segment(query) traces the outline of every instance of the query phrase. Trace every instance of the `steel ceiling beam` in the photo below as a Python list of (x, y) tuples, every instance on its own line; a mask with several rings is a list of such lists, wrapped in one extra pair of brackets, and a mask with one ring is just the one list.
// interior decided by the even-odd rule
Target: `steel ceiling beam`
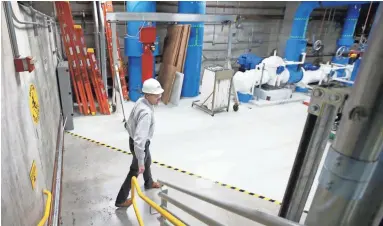
[(142, 21), (165, 22), (200, 22), (211, 23), (218, 22), (216, 23), (229, 22), (235, 22), (237, 15), (218, 15), (204, 14), (206, 15), (198, 14), (191, 14), (169, 13), (141, 13), (119, 12), (114, 12), (112, 13), (107, 13), (106, 18), (107, 16), (107, 21), (113, 23), (129, 21)]

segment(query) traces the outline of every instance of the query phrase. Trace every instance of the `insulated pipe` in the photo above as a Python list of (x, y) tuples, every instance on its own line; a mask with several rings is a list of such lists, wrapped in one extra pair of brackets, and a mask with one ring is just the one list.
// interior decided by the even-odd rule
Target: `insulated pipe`
[[(288, 61), (292, 61), (296, 62), (301, 60), (299, 58), (302, 52), (306, 52), (306, 47), (307, 43), (306, 38), (306, 33), (309, 17), (311, 13), (315, 8), (319, 8), (319, 2), (315, 1), (313, 2), (302, 2), (299, 6), (296, 12), (291, 32), (290, 37), (287, 41), (286, 46), (285, 53), (285, 57)], [(300, 81), (303, 77), (303, 72), (299, 69), (297, 65), (290, 65), (286, 67), (290, 72), (290, 76), (289, 83), (296, 83)]]
[[(354, 43), (354, 34), (360, 13), (361, 5), (356, 4), (354, 5), (350, 5), (348, 8), (347, 17), (346, 17), (342, 32), (340, 39), (338, 39), (337, 44), (337, 49), (343, 46), (346, 48), (344, 52), (349, 52), (351, 47)], [(348, 64), (349, 58), (350, 57), (335, 57), (337, 56), (333, 57), (332, 62), (345, 65)], [(338, 71), (341, 77), (345, 76), (344, 70), (340, 70), (342, 71)]]
[[(133, 22), (127, 22), (127, 34), (124, 40), (125, 42), (125, 49), (124, 47), (125, 56), (128, 56), (129, 93), (129, 97), (133, 102), (137, 101), (141, 97), (142, 79), (142, 58), (141, 58), (143, 51), (142, 44), (140, 41), (140, 32), (143, 27), (155, 27), (156, 23), (148, 21), (135, 21)], [(126, 12), (156, 12), (156, 1), (126, 1)], [(156, 49), (153, 55), (158, 55), (158, 37), (155, 44), (156, 45)], [(156, 64), (153, 57), (153, 69), (155, 68), (154, 64)], [(154, 70), (153, 73), (154, 76)]]
[[(198, 22), (192, 23), (186, 22), (182, 24), (190, 24), (191, 26), (190, 35), (188, 43), (186, 58), (184, 68), (184, 82), (182, 87), (181, 96), (184, 97), (195, 97), (199, 95), (199, 89), (201, 73), (203, 46), (204, 23)], [(178, 13), (204, 14), (206, 13), (206, 2), (202, 1), (178, 1)]]
[(313, 202), (306, 220), (306, 225), (316, 225), (318, 221), (323, 225), (350, 226), (369, 225), (369, 221), (375, 214), (378, 209), (366, 201), (376, 195), (381, 196), (382, 186), (380, 182), (380, 189), (375, 194), (367, 192), (370, 185), (373, 181), (371, 179), (378, 164), (379, 155), (383, 149), (383, 138), (382, 134), (383, 122), (383, 77), (381, 72), (383, 69), (383, 51), (381, 50), (383, 45), (383, 5), (380, 5), (377, 11), (371, 33), (369, 39), (370, 40), (354, 86), (343, 111), (344, 112), (336, 138), (330, 149), (320, 176), (317, 190), (314, 197)]

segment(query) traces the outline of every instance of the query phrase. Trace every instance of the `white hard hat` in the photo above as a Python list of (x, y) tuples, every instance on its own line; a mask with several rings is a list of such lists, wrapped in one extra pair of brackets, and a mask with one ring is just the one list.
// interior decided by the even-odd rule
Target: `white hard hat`
[(161, 94), (165, 91), (162, 88), (160, 84), (156, 79), (151, 78), (144, 81), (143, 85), (142, 92), (146, 94)]

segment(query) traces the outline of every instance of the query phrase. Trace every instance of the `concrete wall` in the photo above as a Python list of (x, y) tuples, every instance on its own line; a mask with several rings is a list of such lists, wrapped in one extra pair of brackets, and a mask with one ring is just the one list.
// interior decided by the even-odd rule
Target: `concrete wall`
[[(2, 203), (1, 212), (1, 225), (36, 225), (43, 215), (46, 197), (42, 193), (43, 189), (51, 190), (56, 142), (60, 111), (56, 74), (57, 57), (53, 54), (54, 46), (53, 35), (45, 28), (37, 28), (38, 36), (35, 35), (31, 25), (19, 25), (15, 21), (17, 41), (21, 56), (33, 56), (37, 61), (35, 65), (36, 69), (32, 72), (16, 73), (13, 62), (13, 56), (9, 34), (2, 3), (1, 12), (2, 69), (1, 74), (1, 128), (2, 132), (1, 141), (1, 170), (2, 174), (1, 189), (1, 199)], [(29, 85), (33, 83), (37, 90), (40, 109), (39, 120), (36, 125), (32, 120), (29, 105)], [(31, 21), (31, 17), (19, 8), (17, 2), (11, 2), (16, 15), (20, 20)], [(30, 170), (33, 160), (37, 166), (37, 178), (35, 190), (33, 191), (29, 177)]]
[[(266, 56), (270, 54), (273, 49), (277, 49), (283, 54), (286, 41), (290, 34), (291, 24), (295, 14), (295, 11), (300, 2), (254, 2), (215, 1), (207, 3), (207, 14), (231, 14), (240, 15), (246, 18), (241, 28), (233, 27), (233, 34), (232, 57), (235, 58), (244, 53), (249, 51), (260, 56)], [(228, 39), (228, 29), (219, 25), (210, 25), (206, 24), (204, 34), (204, 60), (203, 65), (206, 66), (214, 64), (224, 64), (223, 58), (226, 56), (226, 43)], [(85, 36), (87, 44), (91, 47), (95, 47), (94, 40), (94, 31), (92, 13), (92, 5), (88, 2), (77, 2), (71, 3), (73, 13), (76, 23), (81, 24), (85, 27)], [(310, 15), (314, 18), (310, 21), (308, 29), (307, 37), (311, 39), (312, 30), (319, 36), (326, 33), (324, 28), (319, 35), (319, 27), (324, 14), (324, 9), (317, 9)], [(327, 32), (324, 40), (325, 46), (324, 53), (330, 53), (335, 52), (335, 44), (340, 35), (341, 27)], [(167, 2), (157, 2), (157, 11), (176, 13), (178, 8), (176, 0)], [(168, 25), (164, 23), (157, 23), (157, 33), (160, 37), (160, 52), (162, 52), (163, 41), (166, 35), (166, 29)], [(126, 31), (126, 26), (123, 24), (118, 24), (117, 28), (118, 30), (120, 43), (124, 43), (124, 38)], [(47, 13), (51, 12), (51, 5), (39, 3), (34, 3), (35, 7), (39, 7)], [(125, 11), (125, 7), (124, 2), (114, 2), (114, 11)], [(337, 22), (333, 21), (327, 21), (329, 17), (325, 17), (325, 22), (324, 26), (336, 27)], [(345, 11), (342, 7), (337, 10), (336, 14), (338, 17), (345, 15)], [(235, 66), (235, 59), (232, 64)], [(311, 58), (310, 58), (307, 60), (315, 60)]]
[[(277, 49), (283, 55), (286, 41), (290, 34), (292, 21), (294, 17), (296, 8), (301, 2), (262, 2), (252, 1), (248, 2), (238, 1), (212, 1), (207, 3), (207, 8), (206, 12), (209, 14), (231, 14), (240, 15), (246, 19), (242, 24), (242, 28), (233, 28), (233, 34), (232, 57), (235, 58), (244, 53), (249, 51), (260, 56), (266, 56), (270, 54), (273, 49)], [(219, 25), (206, 25), (204, 33), (204, 54), (203, 66), (218, 64), (223, 64), (226, 53), (226, 43), (228, 39), (228, 29)], [(321, 34), (319, 34), (319, 28), (322, 21), (325, 9), (315, 9), (311, 15), (312, 19), (309, 23), (308, 27), (307, 38), (311, 39), (313, 32), (318, 36), (324, 35), (323, 41), (325, 44), (324, 54), (334, 53), (336, 41), (340, 37), (341, 28), (336, 20), (332, 21), (332, 17), (328, 19), (329, 9), (327, 13)], [(95, 47), (94, 40), (94, 29), (92, 5), (90, 2), (71, 2), (72, 12), (76, 23), (83, 25), (86, 42), (89, 47)], [(177, 12), (178, 4), (175, 0), (166, 2), (157, 2), (157, 12)], [(34, 2), (34, 7), (52, 16), (53, 7), (52, 3), (44, 2)], [(157, 33), (160, 37), (160, 52), (162, 52), (163, 41), (166, 35), (166, 29), (168, 25), (164, 23), (157, 23)], [(117, 27), (120, 43), (124, 44), (124, 37), (126, 33), (126, 25), (119, 23)], [(113, 2), (114, 11), (125, 11), (125, 2)], [(337, 7), (335, 18), (344, 17), (346, 13), (344, 7)], [(310, 57), (306, 60), (311, 61), (316, 59), (315, 57)], [(327, 26), (334, 28), (326, 31)], [(123, 51), (123, 45), (121, 45), (121, 51)], [(234, 59), (233, 66), (236, 66)]]

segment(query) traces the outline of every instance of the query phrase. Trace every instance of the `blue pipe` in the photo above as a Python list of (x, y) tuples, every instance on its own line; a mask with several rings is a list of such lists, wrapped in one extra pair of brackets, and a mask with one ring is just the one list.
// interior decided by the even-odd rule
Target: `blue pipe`
[[(142, 27), (156, 26), (157, 23), (140, 21), (134, 22), (127, 22), (127, 34), (124, 40), (125, 44), (125, 56), (128, 56), (128, 60), (129, 90), (129, 99), (135, 102), (141, 97), (142, 79), (142, 67), (141, 58), (143, 51), (142, 44), (139, 40), (141, 26)], [(156, 12), (156, 1), (126, 1), (126, 12)], [(159, 54), (158, 45), (158, 37), (156, 37), (156, 50), (153, 54), (154, 56)], [(153, 77), (154, 75), (154, 65), (155, 63), (153, 58)]]
[[(181, 94), (182, 97), (194, 97), (198, 96), (199, 92), (200, 77), (201, 71), (202, 59), (203, 43), (204, 27), (204, 23), (196, 22), (192, 23), (188, 22), (184, 22), (181, 24), (190, 24), (191, 26), (190, 35), (188, 43), (187, 52), (184, 68), (184, 79)], [(206, 2), (202, 1), (178, 1), (178, 13), (204, 14), (206, 13)]]
[[(342, 46), (346, 47), (345, 51), (348, 52), (354, 43), (354, 34), (357, 23), (359, 16), (361, 5), (349, 5), (347, 15), (340, 39), (337, 42), (337, 49)], [(333, 57), (332, 62), (345, 65), (348, 64), (349, 58), (347, 57)], [(338, 70), (338, 74), (341, 78), (345, 76), (345, 71), (344, 69), (342, 70)]]
[[(290, 36), (286, 43), (285, 54), (285, 58), (289, 61), (299, 61), (301, 53), (306, 52), (307, 41), (306, 40), (306, 32), (310, 14), (316, 8), (321, 7), (318, 1), (314, 1), (312, 2), (302, 2), (299, 6), (296, 12)], [(303, 71), (299, 69), (297, 65), (288, 65), (287, 68), (290, 73), (290, 77), (288, 82), (292, 83), (296, 83), (300, 81), (303, 77)]]
[(324, 1), (320, 2), (320, 7), (335, 7), (342, 6), (353, 5), (357, 4), (359, 5), (363, 4), (370, 3), (369, 1), (349, 1), (351, 2), (345, 1)]
[[(287, 41), (285, 51), (285, 58), (290, 61), (299, 61), (301, 53), (306, 52), (307, 41), (306, 40), (306, 33), (309, 17), (311, 13), (315, 8), (322, 7), (334, 7), (339, 6), (360, 4), (369, 3), (364, 1), (348, 2), (344, 2), (340, 1), (334, 2), (333, 1), (329, 2), (325, 1), (321, 2), (315, 1), (310, 2), (302, 2), (299, 6), (296, 12), (291, 32), (290, 37)], [(288, 82), (292, 83), (296, 83), (300, 81), (303, 76), (303, 72), (299, 69), (297, 65), (290, 65), (286, 67), (290, 73), (290, 77)]]

